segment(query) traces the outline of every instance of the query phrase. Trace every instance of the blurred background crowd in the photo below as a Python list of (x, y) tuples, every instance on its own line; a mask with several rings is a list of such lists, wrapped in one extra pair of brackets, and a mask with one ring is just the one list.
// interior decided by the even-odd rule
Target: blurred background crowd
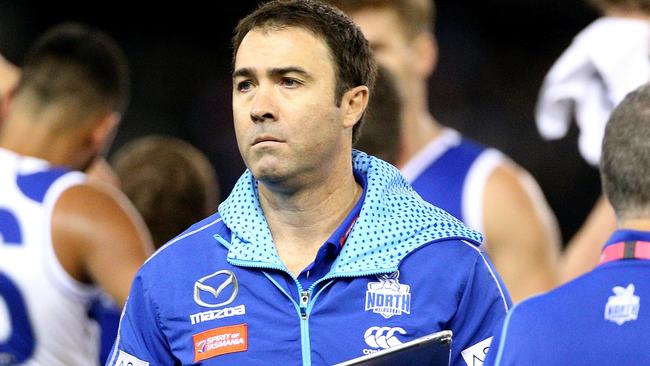
[[(469, 137), (501, 150), (526, 169), (537, 179), (558, 219), (564, 243), (577, 231), (600, 193), (599, 173), (580, 156), (576, 142), (578, 130), (574, 124), (564, 139), (546, 142), (537, 131), (534, 116), (536, 100), (545, 74), (578, 32), (598, 17), (597, 12), (582, 0), (502, 0), (498, 1), (438, 0), (436, 30), (440, 51), (439, 65), (429, 82), (431, 111), (438, 119)], [(216, 168), (223, 198), (227, 196), (244, 167), (236, 146), (232, 123), (231, 100), (231, 53), (230, 40), (236, 21), (255, 7), (258, 1), (242, 0), (227, 3), (144, 4), (137, 6), (125, 1), (76, 3), (64, 2), (0, 1), (0, 51), (11, 62), (20, 66), (28, 46), (46, 29), (63, 21), (78, 21), (98, 27), (114, 37), (123, 48), (130, 64), (132, 83), (130, 104), (108, 156), (135, 138), (152, 134), (165, 134), (182, 138), (204, 152)]]

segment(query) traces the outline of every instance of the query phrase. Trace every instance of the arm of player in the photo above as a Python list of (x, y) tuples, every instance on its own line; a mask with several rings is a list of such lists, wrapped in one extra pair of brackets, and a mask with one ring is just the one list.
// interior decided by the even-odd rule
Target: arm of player
[(518, 302), (534, 294), (549, 290), (558, 284), (560, 236), (556, 220), (537, 183), (525, 170), (509, 162), (497, 167), (488, 178), (484, 195), (484, 229), (487, 245), (487, 252), (505, 283), (514, 302)]
[(502, 282), (488, 258), (477, 247), (471, 247), (478, 252), (473, 267), (470, 272), (457, 309), (456, 314), (449, 324), (449, 328), (453, 333), (451, 366), (470, 366), (481, 365), (490, 346), (496, 325), (505, 316), (511, 305), (510, 299)]
[(153, 248), (149, 234), (140, 216), (121, 192), (105, 184), (83, 184), (71, 187), (65, 191), (55, 205), (52, 216), (52, 241), (56, 255), (67, 272), (79, 281), (96, 284), (112, 297), (122, 306), (125, 302), (129, 292), (129, 286), (139, 268), (151, 253)]
[(567, 282), (593, 269), (598, 263), (601, 251), (603, 245), (616, 229), (616, 217), (613, 209), (605, 197), (601, 196), (589, 215), (585, 222), (580, 229), (567, 245), (566, 249), (562, 256), (561, 269), (561, 282)]
[(174, 358), (171, 354), (168, 345), (159, 325), (157, 310), (149, 295), (142, 278), (139, 274), (133, 282), (128, 300), (120, 322), (119, 332), (115, 343), (105, 366), (121, 366), (125, 365), (142, 366), (154, 365), (158, 366), (175, 365)]

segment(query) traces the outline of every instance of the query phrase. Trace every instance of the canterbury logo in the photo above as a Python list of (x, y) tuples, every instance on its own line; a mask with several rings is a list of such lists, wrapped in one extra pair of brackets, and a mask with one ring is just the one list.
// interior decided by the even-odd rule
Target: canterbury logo
[(365, 341), (370, 347), (377, 348), (387, 349), (402, 344), (402, 342), (397, 338), (395, 334), (398, 333), (402, 335), (406, 334), (405, 330), (399, 327), (379, 327), (375, 326), (370, 328), (366, 331), (364, 335)]
[[(224, 270), (219, 271), (204, 277), (195, 282), (193, 296), (195, 302), (199, 305), (204, 307), (213, 308), (228, 305), (234, 301), (238, 293), (238, 283), (236, 277), (232, 271)], [(226, 301), (218, 301), (223, 292), (227, 296), (225, 290), (230, 287), (232, 287), (232, 292)], [(207, 293), (206, 295), (202, 296), (202, 293)], [(215, 287), (216, 284), (220, 284)]]

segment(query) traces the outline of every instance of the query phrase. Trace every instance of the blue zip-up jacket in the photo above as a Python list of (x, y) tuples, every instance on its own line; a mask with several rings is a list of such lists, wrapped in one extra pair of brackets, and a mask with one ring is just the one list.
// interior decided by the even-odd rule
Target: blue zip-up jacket
[(495, 324), (507, 311), (510, 301), (504, 287), (486, 256), (478, 247), (482, 238), (450, 215), (422, 200), (391, 165), (356, 150), (353, 155), (353, 169), (365, 182), (363, 202), (357, 218), (351, 230), (328, 272), (305, 288), (286, 268), (279, 258), (257, 197), (257, 182), (249, 171), (245, 172), (217, 213), (195, 225), (163, 247), (142, 267), (133, 283), (120, 326), (119, 335), (107, 365), (243, 365), (329, 365), (374, 352), (444, 329), (453, 330), (451, 365), (473, 364), (484, 357)]
[(634, 242), (650, 243), (650, 231), (617, 230), (604, 245), (603, 251), (612, 246), (624, 244), (626, 250), (620, 252), (626, 257), (601, 264), (589, 272), (547, 293), (525, 300), (514, 307), (495, 330), (494, 343), (484, 364), (492, 366), (520, 366), (534, 365), (557, 366), (569, 365), (573, 366), (590, 365), (606, 366), (631, 365), (650, 365), (650, 314), (647, 307), (650, 296), (650, 258), (635, 258)]

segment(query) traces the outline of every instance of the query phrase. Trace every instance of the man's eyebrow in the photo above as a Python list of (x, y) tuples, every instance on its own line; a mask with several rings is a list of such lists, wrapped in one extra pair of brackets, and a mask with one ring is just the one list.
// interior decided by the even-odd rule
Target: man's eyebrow
[(233, 79), (239, 77), (250, 77), (255, 74), (251, 68), (242, 68), (233, 72), (232, 77)]
[[(300, 67), (294, 66), (285, 67), (273, 68), (268, 71), (268, 75), (272, 77), (276, 77), (283, 76), (290, 73), (294, 73), (298, 74), (307, 79), (312, 79), (312, 76), (304, 69)], [(242, 68), (233, 72), (232, 77), (234, 79), (238, 77), (242, 77), (249, 78), (254, 76), (256, 74), (252, 68)]]
[(300, 67), (294, 66), (289, 66), (287, 67), (273, 68), (269, 71), (269, 75), (272, 76), (282, 76), (291, 73), (295, 73), (299, 74), (305, 78), (311, 79), (312, 78), (310, 74), (304, 69)]

